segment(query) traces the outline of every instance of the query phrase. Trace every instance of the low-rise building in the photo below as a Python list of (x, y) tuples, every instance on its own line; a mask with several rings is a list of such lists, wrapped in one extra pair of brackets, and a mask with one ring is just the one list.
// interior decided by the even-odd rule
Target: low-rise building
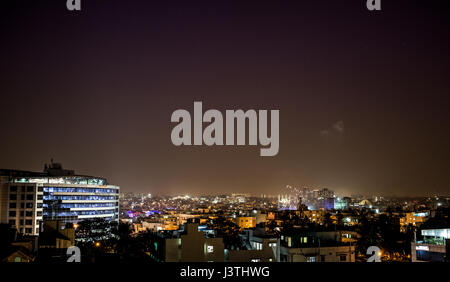
[(308, 211), (303, 211), (303, 213), (308, 219), (311, 222), (319, 224), (322, 224), (324, 219), (325, 213), (325, 211), (323, 210), (306, 210)]
[(211, 238), (206, 235), (210, 234), (199, 230), (199, 225), (196, 223), (186, 223), (183, 231), (167, 232), (160, 232), (154, 233), (151, 237), (151, 244), (148, 253), (150, 257), (157, 261), (172, 262), (224, 262), (224, 246), (222, 238)]
[(341, 234), (349, 234), (342, 231), (333, 231), (319, 232), (309, 231), (296, 230), (284, 233), (281, 237), (280, 261), (285, 262), (355, 262), (355, 245), (351, 242), (347, 242), (342, 238), (346, 238)]
[(419, 262), (423, 261), (434, 262), (444, 262), (450, 260), (450, 245), (450, 231), (449, 227), (444, 229), (427, 229), (421, 230), (421, 235), (419, 239), (416, 237), (414, 241), (411, 245), (411, 254), (412, 262)]
[(228, 261), (233, 262), (270, 262), (279, 261), (280, 255), (280, 242), (279, 238), (271, 234), (266, 233), (264, 228), (258, 228), (255, 230), (251, 229), (245, 230), (240, 236), (247, 250), (237, 250), (228, 252)]
[(236, 223), (240, 228), (244, 229), (251, 228), (255, 228), (256, 226), (256, 218), (254, 217), (237, 217), (236, 219)]
[(429, 213), (427, 212), (410, 212), (405, 214), (405, 216), (400, 218), (400, 228), (402, 232), (405, 232), (407, 226), (411, 225), (415, 227), (418, 227), (428, 219)]

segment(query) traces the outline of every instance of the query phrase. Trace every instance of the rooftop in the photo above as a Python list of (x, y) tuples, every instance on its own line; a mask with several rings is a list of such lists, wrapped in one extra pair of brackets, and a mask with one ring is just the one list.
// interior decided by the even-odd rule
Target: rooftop
[[(84, 175), (79, 175), (75, 174), (74, 170), (69, 170), (63, 169), (62, 164), (58, 163), (54, 163), (52, 159), (50, 164), (45, 164), (44, 169), (42, 172), (27, 171), (23, 170), (9, 169), (0, 169), (0, 176), (4, 176), (9, 177), (14, 180), (15, 183), (66, 183), (68, 179), (71, 184), (75, 184), (79, 182), (84, 180), (87, 182), (86, 184), (95, 184), (108, 185), (106, 178)], [(59, 178), (63, 178), (63, 179), (52, 181), (45, 181), (50, 178), (55, 179)], [(89, 182), (94, 182), (92, 183), (87, 183)]]

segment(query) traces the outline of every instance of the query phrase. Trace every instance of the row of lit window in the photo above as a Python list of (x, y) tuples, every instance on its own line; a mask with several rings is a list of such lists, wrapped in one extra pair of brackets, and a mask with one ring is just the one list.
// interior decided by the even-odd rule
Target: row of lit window
[(105, 185), (107, 184), (105, 179), (94, 178), (76, 177), (66, 177), (50, 178), (46, 177), (44, 178), (18, 178), (13, 181), (16, 183), (41, 183), (62, 184), (79, 184), (84, 185), (82, 184), (99, 185)]
[[(74, 223), (76, 223), (80, 221), (77, 216), (62, 216), (57, 218), (59, 220), (60, 220), (65, 223), (69, 222)], [(105, 221), (109, 221), (118, 220), (118, 216), (115, 216), (111, 217), (102, 217)], [(47, 220), (52, 220), (56, 219), (55, 217), (51, 216), (44, 216), (44, 221)]]
[[(314, 256), (307, 256), (306, 259), (307, 262), (316, 262), (316, 257)], [(345, 255), (339, 255), (339, 259), (341, 262), (346, 261), (347, 261), (347, 256)], [(322, 262), (326, 262), (326, 257), (325, 255), (321, 255), (320, 257), (320, 261)]]
[[(288, 247), (292, 247), (293, 245), (292, 238), (290, 237), (286, 237), (285, 241), (287, 242)], [(302, 244), (306, 244), (308, 241), (308, 237), (300, 237), (299, 240), (300, 238), (300, 243)], [(284, 239), (282, 238), (281, 238), (282, 240)]]
[(45, 197), (44, 195), (44, 200), (117, 200), (118, 198), (114, 196), (96, 196), (92, 195), (86, 196), (76, 196), (56, 195), (46, 195)]
[[(111, 210), (100, 210), (76, 211), (70, 211), (58, 212), (57, 211), (56, 216), (60, 217), (61, 216), (70, 216), (89, 215), (93, 215), (110, 214), (115, 212), (115, 210), (113, 209)], [(44, 216), (48, 216), (52, 215), (52, 214), (46, 211), (44, 211)]]
[[(86, 203), (82, 204), (76, 203), (59, 203), (58, 202), (57, 207), (61, 209), (82, 208), (90, 208), (94, 209), (104, 207), (110, 207), (112, 208), (118, 206), (118, 202), (112, 203)], [(49, 206), (49, 204), (48, 203), (44, 203), (43, 206), (43, 208), (48, 208)], [(50, 205), (51, 207), (54, 205)]]
[(258, 242), (253, 242), (253, 246), (255, 250), (262, 250), (263, 248), (263, 244)]
[(108, 207), (113, 207), (118, 203), (63, 203), (59, 205), (62, 208), (91, 208)]
[(55, 192), (76, 193), (106, 193), (117, 194), (118, 190), (117, 189), (99, 188), (95, 188), (75, 187), (44, 187), (44, 192)]

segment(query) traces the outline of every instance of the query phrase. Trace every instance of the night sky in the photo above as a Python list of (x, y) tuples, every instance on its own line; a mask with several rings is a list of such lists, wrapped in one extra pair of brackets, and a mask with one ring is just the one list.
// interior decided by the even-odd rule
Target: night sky
[[(450, 6), (446, 0), (382, 0), (382, 12), (368, 12), (364, 0), (327, 1), (239, 0), (186, 0), (180, 1), (82, 0), (82, 12), (66, 11), (66, 0), (2, 0), (0, 4), (0, 122), (0, 167), (41, 171), (50, 158), (81, 174), (103, 176), (126, 192), (142, 192), (155, 194), (210, 194), (240, 192), (275, 194), (281, 193), (286, 185), (327, 187), (341, 194), (396, 195), (415, 195), (450, 194)], [(169, 136), (174, 125), (170, 121), (172, 111), (182, 108), (193, 112), (193, 101), (203, 101), (203, 109), (280, 109), (280, 151), (276, 157), (260, 157), (259, 146), (174, 146)]]

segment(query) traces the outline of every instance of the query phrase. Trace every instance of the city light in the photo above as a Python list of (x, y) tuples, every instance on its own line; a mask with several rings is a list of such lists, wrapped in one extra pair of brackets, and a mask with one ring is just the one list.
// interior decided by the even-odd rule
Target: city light
[[(103, 263), (93, 268), (105, 281), (122, 271), (132, 280), (155, 280), (158, 273), (170, 282), (178, 272), (170, 263), (180, 263), (186, 278), (234, 278), (243, 263), (266, 268), (279, 282), (308, 279), (303, 270), (314, 270), (314, 280), (362, 279), (347, 269), (347, 265), (382, 262), (375, 267), (401, 263), (450, 261), (450, 113), (450, 16), (450, 1), (398, 1), (376, 0), (340, 1), (197, 1), (1, 0), (0, 84), (2, 136), (0, 150), (0, 264), (18, 263), (42, 264), (37, 271), (14, 271), (13, 280), (66, 279), (68, 273), (81, 280), (91, 275), (66, 269), (70, 263)], [(427, 271), (416, 263), (411, 271), (402, 270), (397, 273), (426, 273), (431, 280), (447, 271)], [(391, 273), (375, 270), (367, 274), (389, 282)], [(245, 269), (245, 280), (266, 279)], [(286, 279), (280, 277), (289, 266), (295, 273)], [(53, 268), (64, 270), (64, 275), (53, 274)], [(81, 5), (76, 9), (68, 8), (75, 2)], [(29, 272), (31, 279), (21, 277)]]

